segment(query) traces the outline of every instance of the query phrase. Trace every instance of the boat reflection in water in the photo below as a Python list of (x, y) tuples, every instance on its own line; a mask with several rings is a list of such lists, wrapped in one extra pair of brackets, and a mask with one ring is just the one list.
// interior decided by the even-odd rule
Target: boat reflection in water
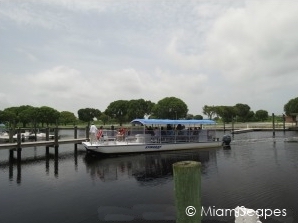
[(172, 166), (173, 163), (181, 161), (189, 160), (201, 162), (202, 166), (201, 171), (204, 175), (206, 164), (210, 160), (210, 156), (215, 157), (216, 150), (192, 150), (188, 151), (183, 151), (150, 153), (134, 155), (122, 155), (115, 157), (110, 157), (102, 158), (86, 154), (84, 161), (85, 161), (87, 169), (93, 179), (98, 178), (104, 182), (107, 181), (115, 181), (121, 178), (126, 177), (130, 178), (134, 177), (141, 185), (146, 185), (150, 184), (154, 185), (166, 182), (173, 175)]

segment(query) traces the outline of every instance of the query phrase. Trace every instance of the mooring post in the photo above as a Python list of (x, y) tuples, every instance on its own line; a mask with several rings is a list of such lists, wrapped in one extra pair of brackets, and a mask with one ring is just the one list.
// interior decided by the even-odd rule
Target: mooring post
[(13, 143), (13, 136), (14, 132), (12, 128), (10, 128), (9, 131), (9, 143)]
[(59, 146), (58, 139), (58, 127), (56, 126), (54, 133), (54, 146), (57, 147)]
[(17, 133), (17, 149), (21, 148), (21, 137), (20, 128), (18, 128)]
[(176, 210), (177, 215), (176, 218), (176, 223), (201, 223), (201, 163), (194, 161), (182, 161), (173, 164), (174, 187)]
[(45, 129), (46, 133), (46, 141), (49, 141), (49, 128), (48, 127)]
[(77, 172), (78, 168), (78, 155), (77, 148), (77, 144), (75, 144), (74, 155), (74, 159), (75, 169)]
[(283, 121), (283, 130), (285, 133), (285, 114), (282, 115)]
[[(74, 126), (74, 139), (77, 139), (78, 138), (77, 127), (78, 126)], [(75, 152), (77, 149), (77, 143), (75, 143), (74, 146)]]
[(16, 148), (17, 152), (17, 161), (20, 162), (21, 160), (21, 150), (22, 152), (21, 143), (21, 137), (20, 128), (18, 128), (17, 133), (17, 150)]
[[(49, 130), (48, 126), (45, 130), (46, 132), (46, 141), (49, 141)], [(49, 155), (49, 146), (46, 146), (46, 155)]]
[(74, 139), (77, 139), (77, 126), (74, 126)]
[(275, 138), (275, 116), (273, 112), (272, 115), (272, 119), (273, 133), (273, 138)]
[(86, 126), (86, 139), (89, 139), (89, 126)]

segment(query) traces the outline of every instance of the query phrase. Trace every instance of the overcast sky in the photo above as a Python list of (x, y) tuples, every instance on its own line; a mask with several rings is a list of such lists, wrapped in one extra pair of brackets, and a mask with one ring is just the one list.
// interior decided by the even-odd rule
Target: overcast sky
[(202, 114), (203, 105), (234, 105), (238, 103), (248, 104), (253, 111), (264, 109), (271, 113), (282, 114), (284, 105), (291, 99), (297, 97), (298, 75), (298, 1), (290, 0), (246, 0), (137, 0), (0, 0), (0, 110), (11, 106), (30, 105), (38, 107), (49, 106), (61, 111), (72, 111), (77, 115), (77, 109), (89, 107), (104, 111), (111, 102), (118, 100), (145, 99), (156, 103), (165, 97), (178, 97), (186, 103), (191, 114)]

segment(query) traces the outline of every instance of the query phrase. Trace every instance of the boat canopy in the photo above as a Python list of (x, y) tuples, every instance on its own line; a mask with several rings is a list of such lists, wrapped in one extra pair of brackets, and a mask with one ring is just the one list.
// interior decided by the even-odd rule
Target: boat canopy
[(193, 120), (180, 120), (162, 119), (135, 119), (130, 122), (134, 124), (140, 123), (144, 125), (148, 125), (152, 124), (161, 125), (171, 124), (178, 125), (176, 124), (191, 125), (207, 125), (216, 124), (216, 122), (212, 120), (207, 119), (197, 120), (191, 119)]

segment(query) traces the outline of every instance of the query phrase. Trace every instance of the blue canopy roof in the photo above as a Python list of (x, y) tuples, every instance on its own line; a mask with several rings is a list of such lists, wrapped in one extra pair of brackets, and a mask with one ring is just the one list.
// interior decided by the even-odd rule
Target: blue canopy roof
[(204, 124), (202, 125), (211, 124), (216, 124), (216, 122), (212, 120), (207, 119), (197, 120), (180, 120), (162, 119), (135, 119), (130, 122), (132, 123), (140, 123), (144, 125), (156, 124), (157, 125), (175, 124), (175, 125), (179, 124), (188, 125), (195, 125), (195, 124), (199, 125)]

